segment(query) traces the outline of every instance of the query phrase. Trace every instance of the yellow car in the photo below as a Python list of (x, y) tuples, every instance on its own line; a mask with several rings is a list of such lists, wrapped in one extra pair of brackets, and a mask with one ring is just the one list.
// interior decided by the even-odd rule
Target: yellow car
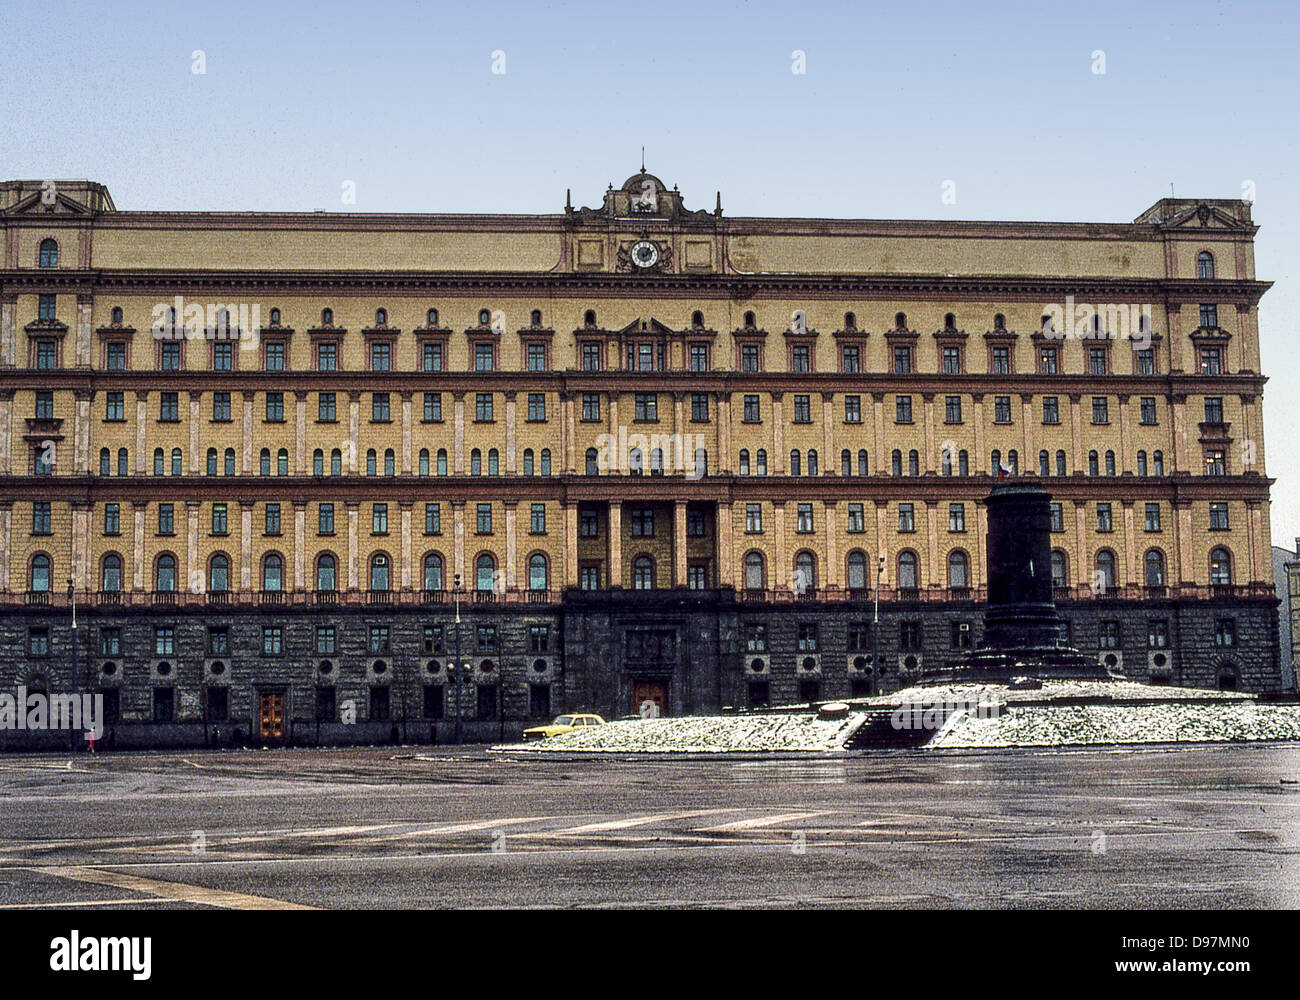
[(598, 715), (590, 714), (568, 714), (556, 717), (553, 724), (526, 729), (523, 733), (524, 740), (543, 739), (569, 732), (584, 726), (597, 726), (605, 724), (605, 720)]

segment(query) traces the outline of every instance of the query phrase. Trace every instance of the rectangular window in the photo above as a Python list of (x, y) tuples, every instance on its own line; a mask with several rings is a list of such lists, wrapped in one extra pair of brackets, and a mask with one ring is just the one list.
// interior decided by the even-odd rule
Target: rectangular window
[(124, 394), (120, 392), (107, 392), (106, 399), (105, 421), (125, 421), (124, 402)]
[(1050, 531), (1059, 533), (1064, 531), (1063, 506), (1060, 502), (1053, 502), (1049, 504), (1050, 516)]
[(273, 372), (283, 371), (285, 366), (285, 347), (284, 342), (266, 342), (265, 349), (265, 370)]
[(900, 623), (900, 648), (904, 651), (912, 652), (922, 650), (920, 623), (915, 621), (905, 621)]
[(318, 506), (318, 534), (325, 535), (332, 535), (334, 532), (334, 507), (333, 503), (320, 503)]
[(531, 422), (544, 422), (546, 419), (546, 398), (544, 393), (529, 393), (527, 401), (527, 420)]
[(1223, 476), (1227, 475), (1225, 450), (1219, 449), (1206, 449), (1205, 454), (1205, 474), (1211, 476)]
[(806, 373), (811, 371), (811, 362), (810, 353), (808, 345), (794, 345), (791, 351), (791, 371), (799, 373)]
[(529, 651), (533, 653), (545, 653), (549, 651), (550, 645), (550, 629), (548, 625), (540, 624), (529, 625)]
[(333, 655), (336, 651), (337, 630), (334, 625), (316, 626), (316, 653), (322, 655)]
[(126, 369), (126, 343), (116, 342), (106, 344), (106, 369), (112, 371), (120, 371)]
[(1229, 530), (1229, 507), (1227, 502), (1209, 502), (1209, 530)]
[(962, 423), (962, 400), (960, 396), (947, 396), (945, 400), (945, 423), (950, 424), (958, 424)]
[(819, 629), (817, 623), (797, 623), (797, 650), (801, 653), (817, 652), (819, 643)]
[(585, 591), (594, 591), (600, 589), (600, 571), (598, 566), (591, 566), (590, 565), (580, 567), (580, 588)]
[(991, 357), (991, 361), (992, 373), (1001, 375), (1010, 374), (1010, 349), (1007, 347), (1000, 346), (992, 348)]
[(229, 422), (231, 419), (231, 397), (229, 392), (214, 392), (213, 397), (212, 420), (215, 422)]
[(1058, 370), (1058, 349), (1054, 347), (1045, 347), (1040, 350), (1039, 355), (1039, 369), (1041, 374), (1057, 374)]
[(745, 423), (757, 423), (761, 421), (759, 395), (748, 394), (743, 396), (743, 414), (742, 421)]
[(961, 374), (961, 348), (954, 346), (947, 346), (943, 348), (943, 354), (942, 361), (944, 374)]
[(865, 531), (865, 526), (864, 505), (861, 503), (850, 503), (848, 506), (848, 514), (847, 531), (850, 533), (861, 533)]
[(234, 364), (234, 349), (233, 344), (226, 342), (213, 343), (212, 354), (212, 366), (214, 371), (232, 371)]
[(1217, 619), (1215, 625), (1215, 646), (1236, 646), (1236, 641), (1235, 619), (1228, 618), (1224, 619)]
[(994, 423), (999, 424), (1010, 424), (1012, 420), (1011, 400), (1009, 396), (995, 396), (994, 401)]
[(896, 397), (896, 423), (901, 424), (910, 424), (913, 422), (912, 409), (912, 396), (900, 395)]
[(338, 344), (332, 343), (320, 343), (317, 348), (317, 356), (318, 370), (324, 372), (337, 370)]
[(709, 418), (708, 398), (707, 394), (701, 393), (693, 393), (691, 397), (691, 421), (697, 423), (708, 422)]
[(1155, 425), (1157, 422), (1156, 409), (1156, 401), (1155, 397), (1140, 397), (1140, 423), (1143, 425)]
[(972, 645), (972, 631), (970, 621), (952, 621), (950, 629), (950, 646), (955, 649), (969, 649)]
[(284, 422), (284, 405), (282, 392), (268, 392), (266, 395), (266, 416), (265, 418), (266, 422)]
[(180, 370), (181, 352), (181, 344), (177, 342), (163, 342), (160, 346), (160, 369), (164, 371), (176, 371)]
[(277, 656), (283, 654), (283, 627), (278, 625), (263, 626), (263, 656)]
[(657, 394), (636, 393), (635, 398), (635, 420), (640, 421), (657, 421)]
[(1136, 374), (1146, 376), (1155, 375), (1154, 350), (1149, 349), (1141, 349), (1136, 352)]
[(154, 653), (158, 656), (165, 656), (174, 655), (174, 641), (175, 637), (174, 626), (156, 626), (154, 630), (155, 634)]
[(631, 537), (654, 537), (654, 510), (650, 508), (633, 508), (630, 513), (631, 527)]
[(579, 514), (579, 533), (581, 538), (595, 538), (599, 536), (599, 515), (597, 511), (591, 510), (581, 510)]
[(842, 360), (842, 371), (846, 373), (859, 373), (861, 370), (861, 355), (860, 348), (855, 345), (847, 345), (843, 347), (841, 356)]
[(743, 345), (741, 351), (742, 371), (747, 373), (758, 372), (760, 369), (760, 360), (759, 349), (757, 345)]
[(1222, 373), (1221, 350), (1215, 346), (1210, 348), (1205, 348), (1201, 350), (1201, 374), (1216, 375)]
[(763, 531), (762, 520), (762, 505), (758, 503), (747, 503), (745, 515), (745, 531), (748, 533), (760, 533)]
[(811, 504), (803, 503), (797, 504), (796, 519), (796, 532), (801, 533), (811, 533), (813, 530), (813, 512)]
[(1118, 649), (1120, 645), (1120, 622), (1111, 620), (1099, 622), (1098, 646), (1102, 649)]
[(600, 397), (599, 393), (590, 392), (582, 393), (582, 406), (581, 419), (584, 421), (600, 421)]
[(493, 422), (494, 418), (493, 413), (493, 394), (489, 393), (477, 393), (475, 404), (475, 418), (476, 422)]
[(100, 630), (100, 655), (117, 657), (121, 655), (121, 627), (105, 627)]
[(443, 627), (439, 625), (424, 625), (423, 630), (423, 648), (425, 653), (432, 654), (442, 654), (444, 647), (443, 642), (444, 638)]
[(120, 505), (117, 503), (106, 503), (104, 509), (104, 535), (116, 535), (120, 534)]
[(1208, 424), (1222, 424), (1224, 414), (1223, 401), (1222, 397), (1206, 397), (1204, 401), (1204, 422)]
[(483, 535), (492, 533), (492, 508), (490, 503), (482, 503), (477, 505), (476, 510), (476, 533)]
[(425, 503), (425, 526), (424, 531), (426, 535), (437, 535), (441, 533), (440, 522), (440, 503)]
[(209, 626), (208, 631), (208, 650), (213, 655), (228, 655), (230, 651), (229, 626)]
[(694, 372), (703, 372), (709, 370), (709, 352), (708, 345), (704, 344), (692, 344), (690, 347), (690, 370)]
[(372, 393), (372, 422), (389, 422), (391, 419), (390, 402), (390, 397), (388, 393)]
[(1109, 532), (1113, 530), (1112, 511), (1112, 505), (1108, 502), (1098, 502), (1096, 506), (1097, 528), (1097, 532)]
[(861, 408), (861, 397), (858, 395), (846, 395), (844, 399), (844, 422), (848, 424), (860, 424), (862, 421)]
[(29, 629), (28, 638), (28, 649), (31, 656), (45, 656), (49, 654), (49, 632), (47, 628), (39, 627)]
[(1161, 524), (1160, 507), (1159, 503), (1145, 503), (1145, 530), (1148, 532), (1157, 532), (1161, 531)]
[(158, 534), (163, 535), (170, 535), (174, 533), (174, 505), (171, 503), (160, 503), (158, 509)]
[(1092, 402), (1092, 423), (1095, 425), (1103, 425), (1109, 423), (1108, 410), (1108, 397), (1093, 397)]
[(266, 503), (264, 515), (265, 535), (281, 535), (281, 508), (279, 503)]
[(423, 420), (426, 422), (439, 422), (443, 419), (442, 414), (441, 393), (433, 392), (426, 392), (423, 396)]
[(955, 533), (960, 533), (965, 531), (964, 509), (964, 503), (951, 503), (949, 506), (949, 531)]
[(385, 341), (370, 344), (371, 371), (386, 372), (390, 370), (391, 350), (391, 345)]
[(478, 625), (476, 633), (476, 647), (478, 653), (495, 653), (497, 649), (497, 638), (496, 625)]
[(688, 510), (686, 517), (686, 533), (687, 537), (695, 537), (699, 538), (706, 537), (707, 532), (706, 527), (706, 519), (703, 511), (697, 510)]
[(439, 342), (427, 342), (422, 345), (421, 359), (422, 371), (429, 373), (443, 371), (443, 345)]
[(322, 392), (318, 394), (318, 422), (335, 422), (337, 418), (336, 403), (336, 394), (332, 392)]
[(1199, 308), (1200, 327), (1210, 329), (1218, 327), (1217, 304), (1201, 304)]
[(178, 392), (161, 392), (160, 397), (160, 404), (159, 421), (164, 422), (179, 422)]
[(1168, 622), (1165, 618), (1148, 621), (1148, 647), (1154, 649), (1163, 649), (1169, 646), (1169, 633)]
[(217, 536), (224, 536), (228, 534), (227, 504), (223, 503), (214, 503), (212, 506), (211, 517), (211, 534)]
[(915, 532), (914, 505), (910, 503), (900, 503), (898, 506), (898, 530), (902, 533)]
[(528, 371), (535, 372), (546, 371), (546, 348), (544, 344), (531, 343), (527, 345), (526, 354), (526, 366)]
[(531, 504), (530, 517), (530, 533), (537, 535), (546, 534), (546, 510), (544, 502)]
[(893, 349), (894, 374), (910, 374), (912, 370), (912, 356), (910, 347), (898, 346)]
[(370, 625), (369, 630), (369, 654), (386, 654), (390, 652), (390, 631), (388, 625)]
[(1043, 398), (1043, 416), (1042, 420), (1045, 425), (1055, 425), (1060, 423), (1059, 406), (1058, 396), (1047, 396)]
[(582, 367), (583, 371), (599, 371), (601, 368), (601, 346), (596, 343), (584, 343), (582, 346)]
[(795, 394), (794, 399), (793, 415), (792, 419), (794, 423), (811, 423), (810, 398), (807, 394)]
[(52, 526), (51, 503), (47, 501), (35, 501), (33, 506), (32, 533), (38, 535), (48, 535), (52, 533)]
[(386, 535), (388, 532), (387, 503), (372, 503), (372, 534), (379, 535)]
[(1107, 374), (1108, 366), (1108, 350), (1103, 347), (1092, 347), (1088, 349), (1089, 367), (1089, 375), (1098, 376)]

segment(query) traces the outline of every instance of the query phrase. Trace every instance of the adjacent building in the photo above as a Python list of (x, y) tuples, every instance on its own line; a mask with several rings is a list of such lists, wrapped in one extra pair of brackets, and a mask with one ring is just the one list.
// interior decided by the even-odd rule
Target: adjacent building
[[(116, 745), (450, 739), (458, 710), (469, 738), (493, 740), (560, 711), (695, 713), (864, 694), (907, 684), (924, 665), (978, 644), (984, 579), (984, 497), (996, 476), (1041, 476), (1054, 496), (1052, 570), (1072, 643), (1142, 681), (1265, 691), (1284, 688), (1271, 557), (1257, 306), (1269, 283), (1256, 279), (1249, 202), (1164, 198), (1130, 223), (963, 222), (742, 218), (687, 207), (680, 192), (643, 171), (605, 192), (601, 205), (536, 216), (122, 211), (96, 182), (16, 181), (0, 184), (0, 689), (102, 692)], [(77, 602), (75, 676), (69, 603)]]

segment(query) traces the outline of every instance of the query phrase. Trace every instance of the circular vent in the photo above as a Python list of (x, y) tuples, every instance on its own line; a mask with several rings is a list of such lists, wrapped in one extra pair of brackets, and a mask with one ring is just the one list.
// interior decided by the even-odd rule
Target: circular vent
[(1161, 652), (1154, 655), (1153, 660), (1154, 665), (1158, 667), (1164, 667), (1167, 663), (1167, 656)]
[(220, 675), (224, 673), (226, 669), (224, 663), (219, 661), (213, 663), (210, 668), (210, 672), (214, 675)]
[(111, 662), (108, 662), (103, 664), (101, 669), (103, 674), (107, 676), (113, 676), (117, 671), (117, 665)]
[(171, 664), (165, 661), (159, 663), (156, 668), (157, 674), (161, 676), (168, 676), (171, 672)]
[(534, 661), (533, 666), (534, 672), (543, 673), (548, 669), (548, 665), (545, 659), (540, 658)]
[(436, 660), (430, 660), (426, 665), (426, 669), (429, 674), (437, 674), (441, 669), (441, 664)]
[(321, 675), (327, 675), (331, 673), (333, 669), (333, 665), (329, 660), (324, 660), (319, 663), (318, 670)]

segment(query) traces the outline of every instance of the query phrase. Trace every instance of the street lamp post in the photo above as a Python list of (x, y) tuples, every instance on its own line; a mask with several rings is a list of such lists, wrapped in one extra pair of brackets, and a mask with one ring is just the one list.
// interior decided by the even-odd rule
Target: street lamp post
[(878, 556), (877, 584), (874, 595), (874, 603), (872, 637), (872, 686), (877, 689), (880, 666), (878, 654), (879, 608), (879, 592), (884, 570), (885, 560), (883, 555)]
[(456, 677), (456, 699), (455, 744), (460, 745), (462, 741), (462, 677), (460, 623), (460, 603), (461, 577), (458, 572), (454, 577), (455, 631), (454, 637), (455, 655), (455, 661), (453, 667)]
[[(77, 705), (78, 691), (78, 672), (79, 674), (76, 610), (74, 584), (71, 576), (67, 580), (68, 595), (71, 606), (72, 675), (72, 685), (73, 703)], [(78, 732), (70, 727), (70, 750), (75, 751)]]

